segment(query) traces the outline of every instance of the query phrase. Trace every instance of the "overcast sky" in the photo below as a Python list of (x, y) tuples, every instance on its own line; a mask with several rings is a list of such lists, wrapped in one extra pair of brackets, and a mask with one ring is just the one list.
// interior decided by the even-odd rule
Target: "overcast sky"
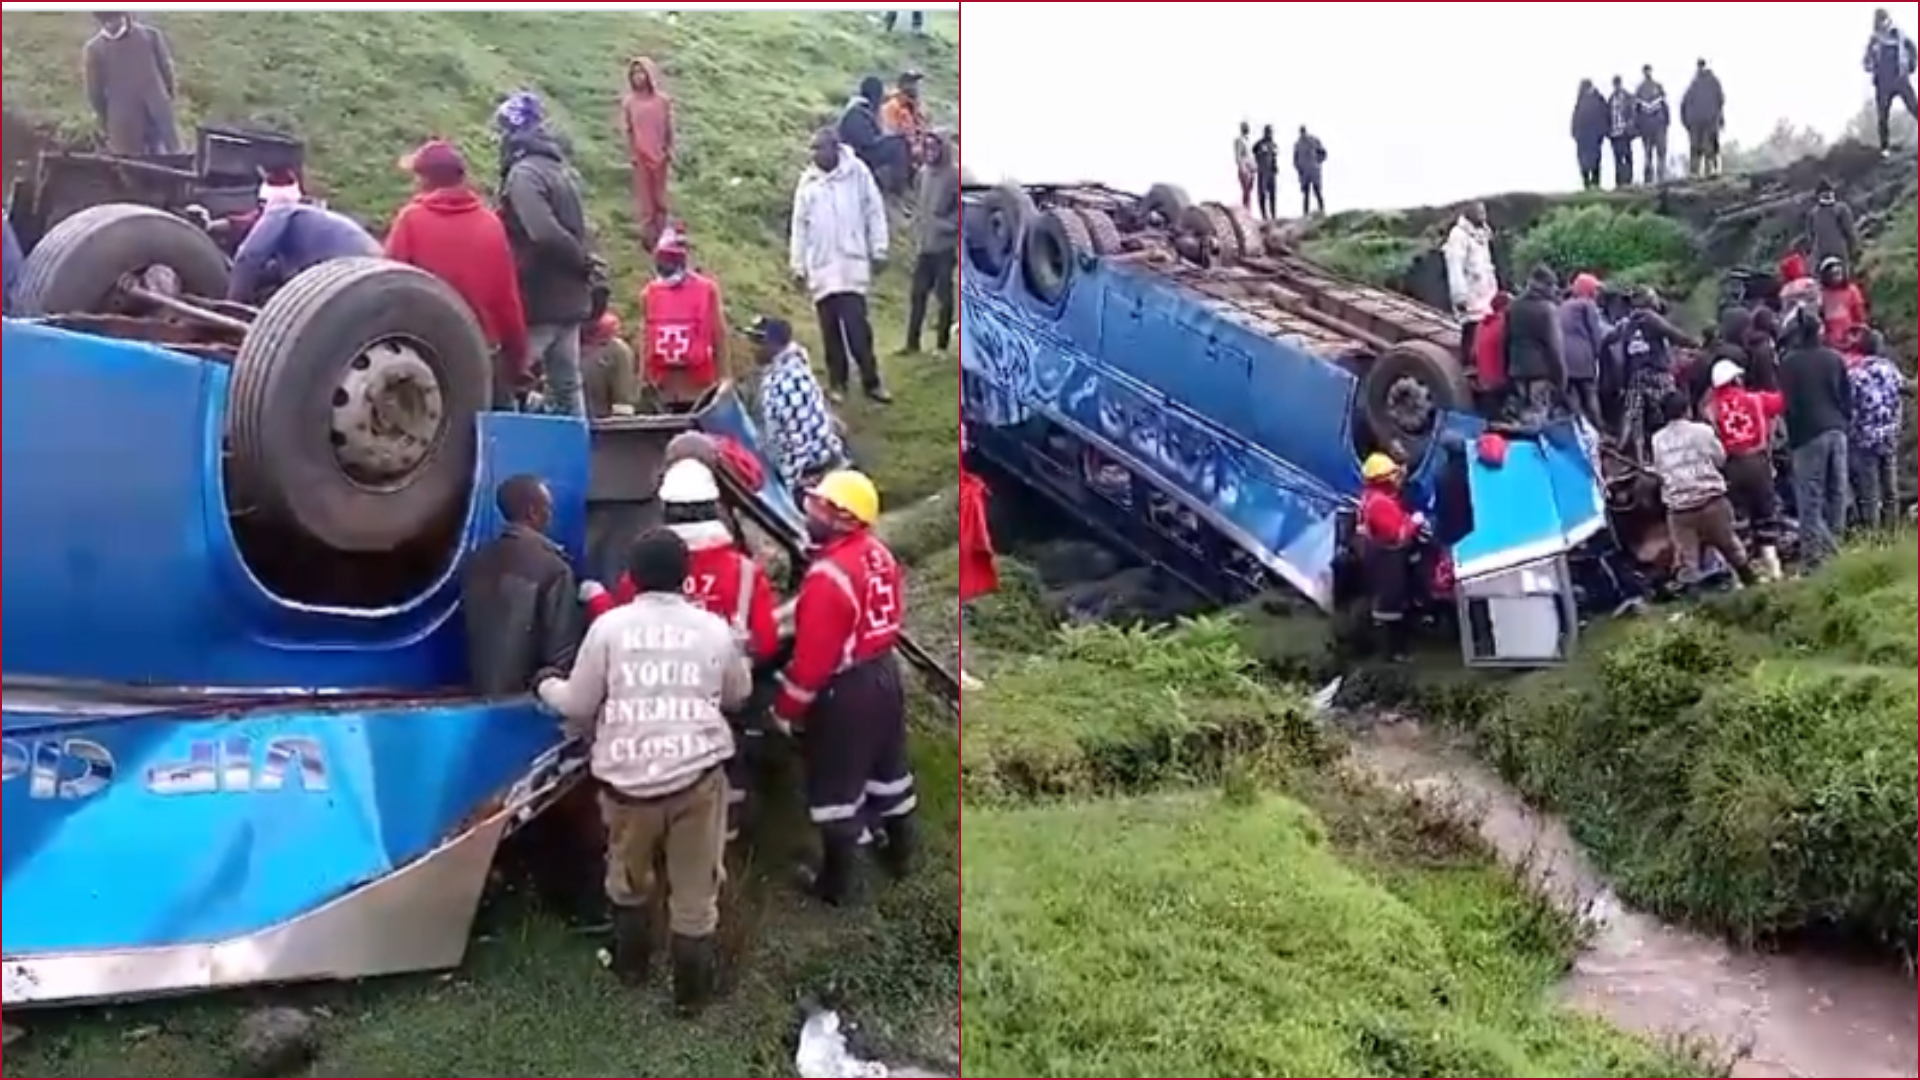
[[(1094, 4), (975, 2), (962, 13), (963, 161), (978, 180), (1097, 180), (1135, 191), (1157, 182), (1179, 182), (1196, 198), (1238, 196), (1230, 147), (1239, 121), (1274, 125), (1288, 145), (1302, 123), (1323, 137), (1329, 151), (1326, 186), (1330, 209), (1430, 204), (1495, 192), (1568, 189), (1579, 182), (1568, 128), (1575, 89), (1584, 76), (1604, 86), (1617, 73), (1636, 83), (1641, 66), (1651, 62), (1677, 105), (1699, 58), (1711, 61), (1727, 88), (1729, 137), (1759, 142), (1782, 116), (1835, 134), (1858, 113), (1871, 91), (1861, 64), (1876, 3), (1783, 6), (1693, 3), (1536, 4), (1478, 3)], [(1894, 7), (1910, 33), (1914, 8)], [(1282, 207), (1291, 175), (1283, 164)]]

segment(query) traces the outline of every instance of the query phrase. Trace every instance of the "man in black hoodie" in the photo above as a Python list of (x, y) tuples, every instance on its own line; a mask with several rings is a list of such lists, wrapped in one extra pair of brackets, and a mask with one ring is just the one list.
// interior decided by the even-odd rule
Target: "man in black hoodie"
[(495, 120), (501, 136), (500, 215), (513, 249), (528, 326), (530, 363), (544, 369), (547, 411), (560, 415), (586, 417), (581, 359), (583, 328), (602, 313), (606, 299), (605, 270), (590, 247), (580, 178), (569, 163), (563, 145), (546, 127), (542, 102), (532, 93), (520, 92), (509, 96), (496, 111)]
[(1256, 185), (1260, 218), (1264, 221), (1273, 221), (1277, 215), (1277, 196), (1278, 148), (1276, 135), (1272, 126), (1268, 125), (1262, 128), (1261, 136), (1252, 147), (1256, 171)]
[(1837, 555), (1839, 532), (1845, 528), (1850, 492), (1848, 432), (1853, 418), (1853, 392), (1844, 357), (1825, 344), (1825, 326), (1817, 310), (1797, 309), (1788, 319), (1783, 332), (1784, 353), (1780, 363), (1780, 384), (1785, 403), (1785, 426), (1793, 467), (1793, 487), (1802, 561), (1811, 570)]
[(1559, 283), (1553, 271), (1543, 266), (1533, 269), (1524, 293), (1513, 302), (1507, 314), (1505, 348), (1507, 375), (1516, 399), (1516, 410), (1523, 424), (1541, 426), (1564, 404), (1567, 379), (1565, 347), (1559, 312)]
[(903, 194), (912, 174), (912, 148), (905, 137), (887, 134), (878, 114), (886, 93), (884, 81), (875, 75), (862, 79), (856, 94), (847, 102), (837, 126), (841, 142), (852, 149), (869, 168), (883, 191), (890, 195)]
[(1721, 136), (1725, 121), (1725, 95), (1723, 85), (1704, 59), (1697, 62), (1696, 74), (1682, 100), (1680, 117), (1689, 137), (1689, 175), (1695, 178), (1718, 175), (1721, 167)]
[(1590, 79), (1581, 81), (1571, 122), (1571, 135), (1574, 140), (1583, 186), (1587, 191), (1598, 190), (1602, 184), (1602, 160), (1606, 141), (1610, 132), (1611, 118), (1607, 100)]

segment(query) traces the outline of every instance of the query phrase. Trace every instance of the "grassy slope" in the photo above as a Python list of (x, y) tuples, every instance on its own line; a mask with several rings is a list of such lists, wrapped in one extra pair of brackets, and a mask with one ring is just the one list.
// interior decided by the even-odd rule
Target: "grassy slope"
[(963, 881), (967, 1072), (987, 1076), (1708, 1076), (1708, 1071), (1545, 1003), (1577, 940), (1574, 932), (1459, 833), (1402, 806), (1320, 776), (1330, 752), (1289, 695), (1258, 683), (1225, 625), (1199, 624), (1170, 633), (1072, 631), (1043, 656), (999, 670), (989, 687), (970, 697), (965, 761), (969, 807)]
[[(951, 116), (958, 68), (950, 41), (887, 40), (858, 15), (685, 15), (676, 22), (645, 14), (422, 14), (167, 14), (189, 118), (266, 121), (300, 132), (312, 144), (314, 178), (339, 207), (381, 219), (407, 194), (395, 158), (430, 133), (458, 137), (485, 177), (493, 151), (484, 124), (501, 92), (525, 86), (544, 92), (577, 150), (604, 245), (630, 295), (643, 260), (628, 237), (628, 198), (612, 117), (624, 58), (643, 51), (662, 59), (680, 103), (685, 154), (676, 192), (703, 261), (726, 285), (736, 319), (760, 309), (786, 312), (807, 333), (806, 300), (785, 282), (786, 209), (811, 127), (834, 114), (859, 76), (912, 64), (928, 71), (934, 106)], [(596, 974), (592, 946), (522, 904), (506, 902), (468, 968), (449, 980), (402, 980), (308, 995), (329, 1007), (324, 1075), (783, 1075), (789, 1070), (795, 1005), (802, 996), (841, 998), (894, 1045), (948, 1053), (957, 979), (957, 750), (950, 736), (924, 738), (918, 752), (930, 839), (925, 872), (912, 886), (886, 893), (873, 912), (831, 915), (802, 902), (783, 883), (806, 843), (798, 806), (787, 805), (764, 837), (730, 922), (741, 954), (742, 986), (707, 1021), (690, 1027), (671, 1020), (660, 992), (635, 999)], [(219, 1000), (44, 1020), (4, 1064), (6, 1076), (217, 1076), (241, 1000)], [(895, 504), (951, 484), (955, 418), (952, 366), (926, 360), (892, 370), (900, 401), (890, 412), (856, 409), (851, 421)], [(8, 108), (80, 121), (76, 58), (89, 21), (80, 15), (15, 15), (4, 22), (4, 92)], [(906, 251), (882, 287), (875, 318), (884, 342), (898, 341)]]
[[(957, 50), (938, 36), (923, 42), (885, 37), (864, 16), (799, 14), (689, 15), (673, 20), (647, 13), (343, 13), (167, 14), (156, 19), (169, 32), (180, 67), (184, 120), (247, 121), (298, 131), (310, 144), (315, 186), (336, 205), (368, 220), (384, 221), (407, 195), (408, 180), (394, 166), (399, 156), (431, 134), (456, 138), (482, 178), (492, 177), (491, 107), (508, 91), (529, 87), (545, 95), (559, 127), (574, 142), (604, 249), (622, 280), (619, 305), (631, 311), (638, 272), (650, 264), (633, 243), (627, 173), (615, 119), (626, 59), (638, 53), (659, 58), (679, 104), (683, 155), (676, 183), (677, 211), (691, 226), (698, 261), (720, 277), (736, 321), (761, 311), (785, 312), (811, 337), (810, 307), (788, 280), (785, 257), (789, 203), (811, 130), (836, 116), (860, 76), (916, 66), (928, 73), (928, 98), (941, 118), (957, 118)], [(902, 401), (891, 411), (857, 409), (852, 420), (891, 499), (905, 501), (951, 483), (957, 419), (953, 370), (944, 363), (893, 364), (892, 378)], [(91, 20), (75, 13), (14, 15), (3, 26), (6, 106), (83, 131), (87, 118), (76, 63)], [(901, 235), (874, 314), (883, 347), (897, 348), (904, 323), (904, 287), (912, 253)]]

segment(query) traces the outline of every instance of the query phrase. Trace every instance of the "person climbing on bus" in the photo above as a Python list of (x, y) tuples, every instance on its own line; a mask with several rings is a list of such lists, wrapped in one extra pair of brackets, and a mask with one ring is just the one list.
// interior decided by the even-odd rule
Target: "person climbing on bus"
[(1462, 363), (1473, 364), (1478, 324), (1490, 314), (1492, 301), (1500, 289), (1492, 248), (1492, 231), (1484, 202), (1470, 203), (1451, 229), (1443, 249), (1453, 313), (1462, 323)]
[(1848, 349), (1855, 341), (1857, 332), (1868, 327), (1867, 303), (1863, 290), (1851, 279), (1846, 262), (1830, 256), (1819, 266), (1821, 318), (1828, 344), (1837, 349)]
[(1672, 353), (1675, 347), (1698, 349), (1702, 344), (1669, 321), (1662, 312), (1663, 304), (1657, 290), (1643, 286), (1633, 294), (1631, 312), (1619, 329), (1625, 366), (1626, 399), (1619, 439), (1621, 447), (1638, 462), (1648, 461), (1648, 438), (1661, 422), (1662, 403), (1678, 392)]
[(24, 262), (24, 255), (11, 221), (5, 223), (4, 256), (4, 314), (10, 316), (14, 314), (17, 291)]
[(494, 406), (501, 409), (514, 407), (516, 395), (532, 388), (527, 321), (511, 246), (504, 226), (470, 184), (467, 162), (454, 145), (439, 139), (427, 141), (400, 163), (415, 178), (416, 194), (395, 216), (384, 245), (387, 258), (430, 272), (453, 288), (469, 306), (495, 358)]
[(755, 358), (760, 371), (758, 422), (764, 449), (787, 489), (798, 494), (814, 481), (847, 463), (848, 453), (838, 422), (814, 373), (806, 349), (794, 340), (792, 327), (783, 319), (762, 316), (745, 331), (755, 347)]
[(1568, 296), (1560, 305), (1558, 314), (1563, 338), (1569, 396), (1575, 409), (1597, 433), (1606, 430), (1600, 397), (1602, 362), (1615, 332), (1599, 306), (1602, 282), (1593, 274), (1580, 274), (1572, 282)]
[(1734, 570), (1743, 584), (1754, 584), (1758, 580), (1745, 547), (1738, 534), (1733, 507), (1728, 497), (1729, 483), (1722, 471), (1728, 455), (1713, 427), (1693, 419), (1693, 407), (1684, 394), (1672, 393), (1658, 404), (1662, 425), (1651, 439), (1651, 468), (1660, 481), (1662, 499), (1675, 552), (1675, 570), (1682, 586), (1693, 585), (1699, 578), (1703, 549), (1714, 549)]
[(1363, 487), (1356, 522), (1365, 585), (1369, 597), (1371, 621), (1377, 645), (1392, 662), (1404, 662), (1410, 655), (1411, 635), (1410, 608), (1415, 588), (1414, 559), (1420, 540), (1431, 532), (1426, 518), (1406, 505), (1403, 492), (1405, 469), (1397, 460), (1385, 454), (1377, 453), (1368, 457), (1362, 467)]
[(639, 593), (633, 602), (610, 612), (589, 628), (569, 671), (550, 671), (538, 683), (538, 698), (562, 717), (566, 730), (591, 746), (590, 772), (599, 783), (607, 844), (606, 893), (614, 909), (613, 973), (625, 986), (643, 985), (650, 967), (654, 889), (663, 884), (670, 929), (673, 995), (681, 1015), (698, 1014), (715, 993), (727, 791), (724, 767), (736, 750), (726, 711), (747, 702), (752, 690), (751, 666), (727, 622), (693, 602), (683, 591), (691, 560), (686, 542), (667, 528), (642, 533), (630, 550), (627, 570)]
[(910, 872), (917, 847), (913, 817), (918, 802), (909, 760), (904, 688), (896, 654), (904, 613), (903, 573), (894, 555), (874, 531), (881, 510), (878, 492), (870, 478), (852, 470), (826, 475), (805, 497), (808, 533), (817, 550), (800, 586), (794, 617), (794, 649), (791, 662), (779, 676), (773, 714), (800, 739), (809, 813), (821, 836), (821, 860), (804, 880), (809, 893), (833, 906), (848, 904), (857, 896), (859, 849), (864, 839), (878, 844), (882, 865), (897, 878)]
[(1755, 546), (1760, 570), (1767, 578), (1778, 580), (1783, 574), (1777, 550), (1783, 528), (1771, 451), (1773, 428), (1786, 409), (1784, 398), (1780, 393), (1749, 389), (1743, 367), (1730, 359), (1719, 359), (1711, 368), (1711, 387), (1702, 414), (1712, 424), (1726, 455), (1723, 471), (1727, 496), (1736, 517), (1745, 521)]
[(298, 183), (275, 183), (272, 176), (260, 189), (262, 210), (238, 248), (232, 265), (227, 300), (247, 304), (262, 305), (271, 294), (306, 270), (337, 259), (384, 256), (383, 245), (354, 219), (306, 201)]
[(1553, 271), (1544, 265), (1532, 269), (1524, 293), (1514, 301), (1506, 316), (1505, 347), (1506, 375), (1512, 387), (1517, 415), (1523, 424), (1539, 427), (1564, 408), (1567, 382), (1565, 343), (1559, 315), (1559, 282)]
[(1511, 294), (1501, 290), (1492, 297), (1487, 315), (1475, 326), (1472, 353), (1474, 379), (1473, 386), (1476, 410), (1483, 419), (1496, 422), (1504, 419), (1508, 411), (1510, 385), (1507, 373), (1507, 322), (1513, 300)]
[(1920, 118), (1920, 96), (1916, 95), (1914, 77), (1920, 66), (1920, 51), (1913, 39), (1894, 24), (1889, 11), (1883, 7), (1875, 12), (1872, 35), (1862, 64), (1874, 83), (1879, 147), (1883, 158), (1892, 156), (1892, 107), (1897, 102), (1904, 105), (1910, 117)]
[(720, 285), (712, 278), (690, 268), (688, 240), (683, 226), (670, 226), (654, 251), (655, 273), (641, 293), (643, 324), (639, 332), (645, 379), (665, 412), (689, 414), (728, 369), (728, 333)]

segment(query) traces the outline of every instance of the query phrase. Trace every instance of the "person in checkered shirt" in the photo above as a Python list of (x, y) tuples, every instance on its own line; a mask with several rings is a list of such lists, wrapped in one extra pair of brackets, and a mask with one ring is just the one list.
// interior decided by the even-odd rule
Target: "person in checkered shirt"
[(793, 339), (792, 327), (784, 320), (761, 316), (745, 332), (756, 347), (756, 359), (761, 369), (758, 424), (764, 447), (788, 489), (800, 492), (809, 482), (847, 464), (848, 457), (840, 426), (812, 369), (807, 351)]

